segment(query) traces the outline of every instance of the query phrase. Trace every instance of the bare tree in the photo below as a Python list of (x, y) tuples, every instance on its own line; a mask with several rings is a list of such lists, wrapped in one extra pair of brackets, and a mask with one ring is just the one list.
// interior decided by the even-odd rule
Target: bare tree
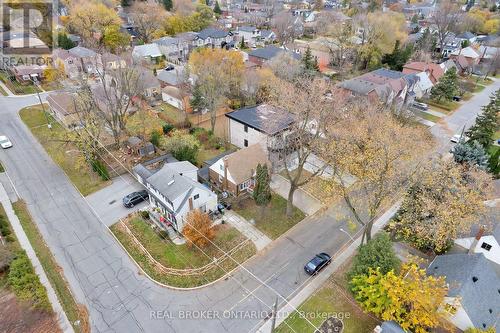
[(445, 0), (441, 2), (434, 12), (431, 18), (431, 22), (436, 26), (437, 30), (437, 37), (439, 46), (442, 53), (446, 42), (446, 38), (452, 33), (458, 32), (461, 24), (463, 15), (460, 9), (457, 4), (449, 0)]
[(354, 39), (355, 35), (353, 26), (349, 23), (339, 25), (337, 24), (330, 25), (326, 33), (328, 39), (325, 40), (324, 44), (328, 47), (331, 57), (331, 64), (335, 66), (340, 74), (344, 72), (345, 68), (349, 61), (353, 60), (355, 54), (356, 46)]
[(157, 3), (149, 2), (135, 2), (131, 9), (132, 12), (131, 17), (133, 20), (138, 36), (144, 43), (149, 43), (152, 38), (153, 38), (155, 33), (162, 27), (163, 22), (167, 16), (165, 11), (163, 7)]
[(291, 82), (297, 79), (298, 77), (303, 71), (302, 65), (299, 60), (295, 59), (290, 52), (282, 52), (273, 58), (268, 62), (268, 66), (277, 77), (286, 81)]
[(286, 213), (289, 217), (293, 212), (293, 198), (296, 190), (310, 181), (317, 176), (321, 175), (328, 166), (328, 161), (319, 159), (316, 154), (324, 150), (326, 125), (336, 121), (340, 114), (342, 96), (334, 93), (335, 98), (331, 97), (334, 88), (329, 82), (319, 78), (305, 78), (298, 79), (295, 84), (283, 81), (279, 82), (275, 94), (271, 100), (271, 104), (278, 110), (283, 110), (281, 116), (273, 116), (274, 122), (270, 119), (268, 125), (272, 131), (287, 117), (292, 117), (293, 121), (286, 132), (281, 135), (274, 136), (269, 139), (268, 146), (271, 154), (276, 154), (274, 164), (279, 163), (284, 169), (284, 175), (290, 184)]
[(294, 16), (288, 11), (282, 11), (274, 16), (274, 18), (272, 21), (272, 26), (276, 32), (277, 37), (283, 46), (287, 43), (292, 42), (303, 33), (303, 25), (299, 18)]

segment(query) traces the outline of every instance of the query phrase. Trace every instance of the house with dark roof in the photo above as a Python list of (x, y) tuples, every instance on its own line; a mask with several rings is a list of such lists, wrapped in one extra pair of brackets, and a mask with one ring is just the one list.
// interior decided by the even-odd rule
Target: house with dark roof
[(50, 92), (47, 97), (46, 100), (49, 106), (49, 111), (54, 118), (65, 127), (69, 129), (76, 127), (81, 125), (81, 122), (76, 111), (75, 106), (75, 102), (76, 94), (65, 92)]
[(500, 265), (500, 222), (491, 230), (486, 230), (482, 227), (473, 235), (467, 235), (464, 237), (458, 238), (454, 240), (454, 243), (469, 251), (473, 253), (482, 253), (489, 260), (499, 265)]
[(258, 48), (249, 52), (248, 54), (249, 58), (248, 60), (260, 66), (262, 66), (265, 62), (270, 60), (282, 53), (287, 52), (293, 57), (298, 60), (300, 60), (300, 55), (294, 52), (281, 48), (271, 45), (262, 48)]
[(198, 32), (194, 42), (196, 46), (202, 46), (223, 47), (232, 42), (233, 37), (232, 33), (218, 28), (209, 27), (202, 30)]
[(258, 164), (271, 166), (269, 161), (265, 142), (261, 142), (252, 145), (220, 158), (209, 167), (208, 172), (209, 182), (221, 191), (224, 191), (236, 196), (246, 193), (251, 193), (255, 185), (255, 175)]
[(15, 66), (9, 67), (9, 71), (15, 78), (19, 83), (24, 84), (30, 84), (34, 81), (42, 81), (44, 77), (44, 72), (47, 67), (46, 65), (37, 65), (35, 64), (31, 65), (27, 65), (21, 64)]
[(263, 104), (255, 106), (242, 108), (226, 114), (228, 121), (228, 127), (230, 143), (240, 148), (247, 147), (266, 140), (270, 137), (286, 133), (294, 121), (293, 117), (289, 112), (281, 110), (266, 104)]
[(76, 47), (69, 49), (68, 52), (78, 63), (79, 61), (79, 67), (82, 69), (83, 73), (90, 75), (94, 75), (98, 73), (98, 70), (102, 69), (102, 61), (101, 56), (92, 50), (80, 46), (76, 46)]
[(363, 96), (374, 102), (378, 100), (388, 105), (393, 105), (398, 108), (414, 99), (414, 88), (419, 79), (417, 75), (413, 74), (406, 74), (397, 71), (381, 68), (376, 70), (342, 82), (338, 86), (347, 94), (353, 96)]
[(166, 163), (158, 170), (150, 169), (141, 164), (134, 167), (133, 171), (139, 182), (145, 186), (149, 194), (149, 200), (151, 209), (159, 214), (152, 214), (155, 223), (161, 228), (166, 230), (170, 227), (180, 233), (184, 227), (188, 213), (197, 209), (208, 213), (217, 210), (217, 195), (208, 188), (197, 181), (197, 167), (187, 161), (181, 161), (179, 162)]
[(469, 31), (467, 31), (457, 35), (456, 38), (462, 42), (466, 41), (467, 43), (468, 41), (469, 45), (475, 42), (477, 37), (476, 35)]
[(154, 63), (158, 61), (163, 55), (158, 45), (154, 43), (149, 43), (151, 44), (147, 44), (139, 45), (135, 46), (132, 51), (132, 56), (135, 62), (139, 63), (143, 62), (150, 63)]
[(183, 39), (176, 37), (170, 37), (166, 36), (153, 41), (154, 44), (158, 45), (161, 52), (167, 59), (178, 60), (185, 60), (189, 53), (189, 42)]
[(259, 40), (261, 36), (261, 32), (260, 29), (259, 29), (254, 26), (242, 26), (237, 28), (236, 33), (240, 42), (241, 42), (242, 38), (247, 45), (252, 45), (252, 46), (256, 44), (257, 40)]
[(440, 78), (444, 75), (445, 71), (439, 64), (434, 63), (417, 61), (418, 62), (409, 62), (403, 66), (403, 74), (417, 74), (422, 72), (426, 73), (433, 84), (436, 84)]
[(427, 274), (434, 276), (444, 276), (449, 288), (443, 309), (449, 313), (448, 320), (454, 325), (462, 330), (474, 327), (481, 329), (485, 329), (490, 327), (497, 328), (497, 322), (500, 315), (500, 285), (499, 268), (497, 264), (490, 261), (481, 253), (469, 254), (465, 253), (438, 255), (427, 269)]

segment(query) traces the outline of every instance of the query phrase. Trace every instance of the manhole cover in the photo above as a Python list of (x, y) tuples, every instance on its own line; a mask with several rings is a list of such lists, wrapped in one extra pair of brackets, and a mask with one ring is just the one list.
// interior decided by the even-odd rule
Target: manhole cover
[(343, 321), (337, 318), (330, 317), (324, 321), (320, 327), (315, 333), (341, 333), (343, 330), (344, 326)]
[(109, 206), (110, 205), (116, 202), (116, 200), (113, 200), (109, 202)]

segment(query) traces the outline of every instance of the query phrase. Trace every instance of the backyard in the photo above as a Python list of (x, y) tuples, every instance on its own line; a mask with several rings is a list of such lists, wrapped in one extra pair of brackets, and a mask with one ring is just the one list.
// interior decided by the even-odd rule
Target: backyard
[[(66, 130), (49, 115), (43, 112), (41, 106), (33, 106), (22, 109), (19, 113), (21, 118), (55, 163), (59, 165), (67, 175), (79, 191), (85, 196), (98, 190), (109, 184), (109, 181), (104, 181), (86, 165), (81, 166), (81, 163), (74, 163), (82, 157), (79, 152), (73, 144), (65, 142), (64, 138)], [(47, 120), (49, 120), (52, 126), (51, 130), (47, 126)]]
[(296, 312), (292, 314), (277, 328), (277, 332), (281, 333), (290, 332), (312, 333), (316, 331), (312, 324), (318, 328), (327, 317), (334, 317), (342, 320), (344, 327), (343, 333), (368, 333), (373, 332), (374, 327), (379, 324), (378, 320), (363, 312), (357, 305), (347, 288), (348, 287), (345, 275), (350, 267), (350, 260), (338, 269), (330, 278), (327, 282), (303, 303), (298, 309), (310, 322), (307, 321)]
[[(177, 245), (151, 228), (151, 223), (136, 215), (124, 223), (155, 260), (168, 269), (186, 270), (186, 273), (174, 274), (161, 271), (152, 264), (120, 223), (113, 225), (111, 230), (135, 260), (147, 274), (159, 282), (176, 287), (192, 287), (202, 285), (216, 280), (235, 268), (237, 264), (231, 259), (220, 260), (217, 264), (212, 264), (214, 258), (221, 259), (225, 252), (233, 251), (231, 257), (241, 264), (256, 253), (255, 246), (237, 230), (228, 225), (215, 225), (216, 234), (213, 243), (202, 249), (187, 244)], [(189, 270), (200, 268), (206, 265), (212, 266), (208, 269), (199, 274), (189, 274)]]
[(285, 213), (287, 204), (286, 200), (274, 192), (270, 204), (265, 208), (263, 216), (261, 213), (261, 208), (257, 206), (252, 198), (246, 198), (238, 200), (233, 206), (234, 210), (248, 221), (253, 220), (257, 228), (272, 239), (275, 239), (287, 231), (299, 222), (304, 219), (305, 214), (294, 206), (292, 216), (288, 219)]

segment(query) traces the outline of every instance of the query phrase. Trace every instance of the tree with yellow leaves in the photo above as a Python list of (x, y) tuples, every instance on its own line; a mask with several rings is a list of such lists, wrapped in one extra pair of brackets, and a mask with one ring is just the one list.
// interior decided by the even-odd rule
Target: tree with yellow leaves
[(197, 77), (196, 84), (197, 91), (203, 98), (204, 104), (211, 114), (211, 130), (214, 131), (216, 122), (216, 115), (217, 111), (224, 103), (229, 96), (238, 94), (241, 86), (244, 70), (243, 58), (239, 52), (226, 50), (219, 48), (202, 48), (191, 54), (189, 61), (189, 70)]
[(145, 43), (149, 43), (153, 36), (157, 35), (162, 26), (163, 22), (167, 17), (167, 13), (163, 7), (160, 4), (151, 2), (135, 2), (131, 8), (131, 16), (134, 22), (135, 28), (139, 38)]
[(370, 271), (369, 275), (358, 275), (352, 279), (351, 285), (355, 298), (364, 310), (372, 313), (382, 320), (394, 320), (406, 331), (418, 333), (427, 333), (428, 329), (436, 327), (444, 322), (447, 314), (441, 308), (448, 290), (444, 277), (427, 276), (425, 270), (421, 269), (414, 263), (409, 262), (403, 265), (398, 275), (393, 270), (384, 275), (379, 269)]
[(447, 249), (458, 235), (469, 230), (472, 224), (485, 209), (483, 203), (489, 190), (490, 176), (484, 171), (472, 166), (462, 166), (452, 161), (448, 162), (440, 161), (432, 161), (414, 176), (411, 185), (404, 198), (400, 209), (395, 219), (390, 225), (391, 230), (395, 231), (399, 236), (423, 250), (432, 250), (439, 253)]
[(188, 214), (186, 219), (186, 223), (182, 231), (184, 237), (188, 240), (188, 244), (192, 246), (193, 244), (199, 247), (206, 247), (215, 236), (215, 231), (212, 226), (212, 221), (208, 215), (209, 214), (204, 213), (197, 209), (192, 211)]
[(135, 136), (140, 136), (145, 139), (149, 138), (153, 132), (157, 131), (158, 132), (162, 132), (162, 127), (164, 123), (157, 115), (148, 110), (139, 110), (129, 117), (126, 123), (126, 129), (129, 134)]

